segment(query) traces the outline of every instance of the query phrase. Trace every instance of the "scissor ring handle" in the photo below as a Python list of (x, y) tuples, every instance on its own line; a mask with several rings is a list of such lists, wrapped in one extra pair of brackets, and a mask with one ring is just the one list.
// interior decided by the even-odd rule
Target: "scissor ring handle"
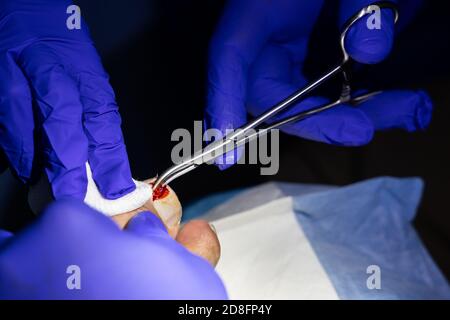
[(343, 30), (341, 34), (341, 40), (340, 38), (341, 48), (344, 56), (343, 59), (343, 64), (347, 62), (351, 58), (345, 48), (345, 40), (347, 33), (350, 28), (355, 22), (368, 14), (372, 13), (378, 9), (383, 9), (387, 8), (392, 10), (394, 14), (394, 23), (396, 23), (398, 19), (399, 15), (397, 7), (393, 2), (389, 1), (379, 1), (371, 4), (363, 8), (345, 22)]

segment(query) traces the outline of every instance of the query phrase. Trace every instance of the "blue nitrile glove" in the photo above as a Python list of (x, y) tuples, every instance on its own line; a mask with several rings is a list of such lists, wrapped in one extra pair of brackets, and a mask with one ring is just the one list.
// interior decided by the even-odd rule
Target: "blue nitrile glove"
[(96, 183), (104, 197), (111, 199), (118, 198), (134, 190), (135, 186), (132, 180), (126, 151), (120, 126), (121, 121), (113, 90), (89, 35), (86, 24), (81, 20), (81, 29), (68, 29), (66, 21), (72, 13), (65, 13), (71, 1), (57, 0), (1, 0), (0, 5), (0, 146), (6, 155), (12, 169), (23, 182), (29, 181), (35, 158), (44, 157), (45, 170), (52, 187), (55, 198), (70, 197), (84, 199), (87, 184), (85, 163), (89, 161)]
[[(208, 99), (205, 117), (206, 127), (219, 129), (225, 134), (227, 129), (238, 128), (247, 122), (247, 112), (254, 116), (259, 115), (314, 79), (306, 79), (303, 73), (303, 64), (307, 55), (309, 38), (322, 7), (327, 4), (322, 1), (281, 0), (277, 1), (243, 0), (229, 0), (212, 40), (210, 47), (208, 73)], [(299, 122), (281, 127), (282, 131), (297, 136), (317, 141), (346, 146), (363, 145), (371, 141), (375, 129), (405, 128), (411, 131), (427, 127), (431, 117), (432, 104), (427, 94), (421, 91), (387, 91), (356, 109), (346, 105), (340, 106)], [(381, 14), (381, 29), (367, 29), (367, 19), (361, 18), (349, 31), (346, 40), (346, 48), (353, 59), (359, 62), (371, 64), (382, 61), (389, 53), (392, 47), (394, 36), (394, 15), (390, 9), (382, 9)], [(289, 115), (321, 105), (329, 101), (322, 97), (310, 96), (271, 120), (276, 121)], [(363, 7), (374, 2), (361, 0), (341, 0), (339, 14), (340, 25)], [(218, 164), (221, 169), (227, 168), (237, 157), (231, 152), (227, 154), (226, 164)]]
[(30, 227), (0, 243), (0, 299), (226, 299), (226, 293), (221, 280), (207, 261), (194, 255), (170, 237), (161, 221), (150, 212), (143, 212), (133, 218), (125, 231), (120, 230), (111, 220), (76, 200), (61, 200), (52, 204)]

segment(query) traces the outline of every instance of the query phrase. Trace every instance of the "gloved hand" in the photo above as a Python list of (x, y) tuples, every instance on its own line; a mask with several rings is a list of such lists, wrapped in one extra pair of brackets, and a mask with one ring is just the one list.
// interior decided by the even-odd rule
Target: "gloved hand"
[(86, 24), (82, 20), (80, 29), (69, 30), (65, 23), (70, 15), (66, 12), (71, 1), (47, 0), (1, 0), (0, 8), (0, 146), (6, 155), (11, 168), (22, 181), (27, 182), (30, 178), (34, 161), (42, 157), (46, 173), (52, 186), (53, 194), (57, 199), (68, 196), (84, 200), (87, 184), (85, 163), (89, 161), (95, 181), (104, 198), (115, 199), (134, 190), (135, 186), (132, 180), (126, 151), (120, 126), (121, 121), (114, 94), (95, 48), (89, 36)]
[[(208, 95), (205, 122), (207, 128), (217, 128), (225, 134), (226, 130), (241, 127), (247, 120), (247, 112), (256, 117), (314, 79), (306, 79), (303, 73), (303, 66), (308, 50), (308, 43), (315, 23), (323, 6), (325, 1), (289, 0), (271, 1), (249, 0), (229, 0), (210, 45), (208, 73)], [(403, 91), (387, 91), (357, 108), (343, 105), (296, 123), (283, 126), (281, 130), (289, 134), (313, 140), (337, 145), (350, 146), (364, 145), (370, 141), (376, 129), (402, 128), (411, 131), (426, 128), (431, 118), (432, 103), (424, 91)], [(349, 31), (345, 42), (346, 48), (352, 58), (359, 62), (371, 64), (382, 61), (391, 51), (394, 38), (394, 16), (390, 9), (382, 9), (381, 14), (381, 29), (368, 29), (364, 17), (354, 24)], [(275, 121), (288, 116), (327, 103), (327, 99), (323, 97), (310, 96), (271, 120)], [(373, 2), (365, 0), (340, 0), (339, 20), (341, 25), (349, 18), (363, 7)], [(224, 169), (237, 160), (236, 153), (230, 152), (218, 167)]]
[[(140, 213), (131, 220), (126, 230), (122, 231), (109, 219), (76, 200), (61, 200), (54, 203), (27, 229), (14, 236), (0, 233), (0, 299), (226, 299), (226, 293), (221, 281), (210, 264), (205, 260), (191, 253), (170, 237), (161, 221), (156, 216), (149, 212)], [(79, 283), (81, 289), (68, 289), (67, 283), (71, 288)]]

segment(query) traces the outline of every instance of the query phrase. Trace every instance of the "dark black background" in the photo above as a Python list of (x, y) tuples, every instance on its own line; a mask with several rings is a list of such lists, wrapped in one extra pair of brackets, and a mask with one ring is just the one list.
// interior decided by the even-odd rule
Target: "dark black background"
[[(282, 135), (280, 169), (276, 176), (260, 176), (258, 166), (236, 166), (224, 172), (210, 166), (201, 168), (172, 184), (183, 204), (211, 193), (244, 186), (249, 186), (271, 180), (342, 185), (381, 175), (422, 177), (425, 182), (425, 190), (421, 206), (414, 223), (423, 241), (442, 270), (450, 278), (450, 152), (450, 49), (449, 28), (450, 24), (449, 5), (444, 1), (427, 1), (413, 22), (398, 35), (392, 55), (382, 64), (363, 70), (355, 81), (365, 88), (424, 88), (430, 93), (435, 105), (432, 123), (426, 131), (412, 134), (398, 131), (379, 132), (368, 146), (354, 148), (342, 148)], [(213, 0), (161, 0), (155, 1), (133, 0), (125, 1), (76, 1), (81, 5), (82, 14), (89, 24), (93, 37), (115, 90), (123, 121), (123, 129), (134, 178), (150, 178), (171, 165), (170, 152), (175, 143), (170, 141), (172, 130), (183, 127), (192, 130), (194, 120), (202, 120), (205, 103), (205, 85), (207, 46), (225, 1)], [(311, 50), (307, 69), (312, 79), (338, 61), (338, 27), (334, 22), (335, 2), (329, 1), (322, 14), (311, 41)], [(1, 218), (1, 227), (16, 230), (30, 217), (24, 207), (14, 218)], [(24, 194), (20, 190), (17, 197)]]

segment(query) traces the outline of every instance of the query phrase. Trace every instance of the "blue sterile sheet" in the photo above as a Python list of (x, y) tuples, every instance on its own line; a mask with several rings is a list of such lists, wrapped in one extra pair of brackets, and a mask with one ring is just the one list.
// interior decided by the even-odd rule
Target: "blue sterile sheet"
[[(381, 177), (341, 187), (278, 183), (271, 187), (270, 194), (274, 194), (273, 189), (281, 190), (278, 197), (289, 196), (293, 198), (293, 204), (297, 219), (320, 262), (331, 281), (340, 299), (450, 299), (450, 286), (425, 248), (412, 225), (422, 195), (423, 183), (420, 178), (403, 178)], [(239, 203), (235, 198), (247, 191), (245, 209), (261, 205), (261, 201), (269, 198), (256, 196), (259, 190), (263, 193), (269, 191), (267, 186), (251, 188), (250, 192), (246, 190), (231, 191), (200, 200), (187, 208), (188, 217), (193, 218), (222, 206), (225, 211)], [(366, 270), (370, 265), (379, 269), (379, 288), (368, 289), (367, 280), (374, 270)]]

